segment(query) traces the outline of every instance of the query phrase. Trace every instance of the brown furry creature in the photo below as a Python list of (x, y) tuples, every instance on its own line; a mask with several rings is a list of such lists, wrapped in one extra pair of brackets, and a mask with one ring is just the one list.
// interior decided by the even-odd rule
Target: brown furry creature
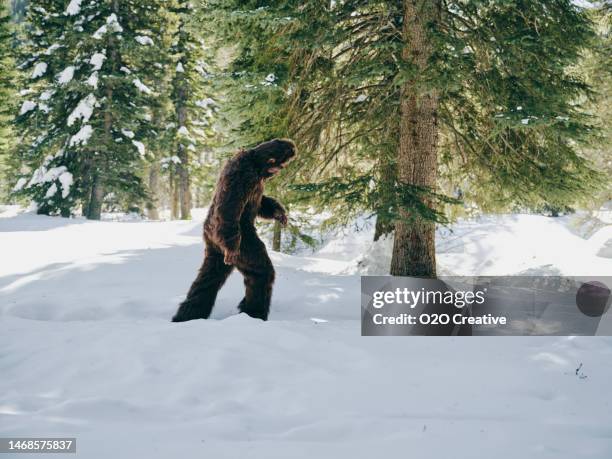
[(257, 235), (254, 223), (256, 217), (279, 220), (284, 226), (287, 222), (286, 210), (274, 199), (263, 195), (264, 181), (280, 172), (297, 153), (293, 141), (282, 139), (274, 139), (249, 150), (241, 151), (228, 161), (221, 172), (217, 187), (204, 224), (205, 258), (202, 266), (185, 299), (171, 321), (179, 322), (209, 317), (219, 290), (235, 266), (243, 274), (246, 291), (245, 296), (238, 306), (239, 310), (255, 318), (267, 321), (275, 273), (264, 244)]

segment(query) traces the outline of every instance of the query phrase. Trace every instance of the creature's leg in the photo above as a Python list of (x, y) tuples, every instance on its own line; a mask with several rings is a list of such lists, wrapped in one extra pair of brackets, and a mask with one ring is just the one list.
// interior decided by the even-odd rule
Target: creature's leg
[(233, 266), (224, 264), (223, 253), (211, 244), (207, 243), (204, 261), (195, 280), (190, 289), (185, 300), (181, 303), (177, 312), (171, 321), (176, 322), (181, 322), (201, 318), (205, 319), (209, 317), (219, 290), (226, 280), (233, 269)]
[(243, 274), (246, 289), (245, 296), (238, 307), (240, 311), (245, 313), (252, 317), (267, 320), (268, 316), (272, 292), (272, 286), (274, 281), (275, 275), (271, 260), (268, 255), (264, 244), (253, 231), (252, 233), (243, 234), (240, 251), (240, 256), (236, 265), (237, 269)]

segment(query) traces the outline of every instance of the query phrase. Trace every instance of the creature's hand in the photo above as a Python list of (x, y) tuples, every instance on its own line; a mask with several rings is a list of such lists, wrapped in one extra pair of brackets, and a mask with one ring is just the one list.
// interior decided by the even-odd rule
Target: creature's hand
[(235, 265), (237, 261), (239, 256), (239, 252), (237, 251), (226, 251), (224, 257), (224, 263), (227, 265)]
[(274, 213), (274, 219), (280, 222), (282, 226), (286, 226), (288, 222), (288, 218), (284, 209), (277, 209)]

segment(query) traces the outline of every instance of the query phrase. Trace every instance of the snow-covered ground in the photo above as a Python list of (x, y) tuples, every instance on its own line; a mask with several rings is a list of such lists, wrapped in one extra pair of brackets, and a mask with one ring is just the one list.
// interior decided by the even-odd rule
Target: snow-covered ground
[[(0, 436), (76, 436), (79, 458), (369, 458), (382, 454), (391, 458), (612, 458), (612, 338), (476, 338), (360, 337), (359, 273), (382, 273), (388, 264), (389, 240), (371, 245), (371, 230), (328, 241), (316, 254), (295, 256), (273, 253), (278, 275), (270, 321), (265, 323), (234, 313), (242, 294), (242, 278), (233, 274), (220, 294), (212, 320), (173, 324), (168, 321), (193, 278), (202, 256), (200, 211), (193, 222), (91, 221), (36, 216), (13, 207), (2, 207), (0, 219)], [(529, 215), (506, 215), (463, 221), (439, 232), (440, 272), (459, 274), (585, 274), (612, 275), (612, 227), (606, 219), (581, 221), (576, 217), (551, 218)]]

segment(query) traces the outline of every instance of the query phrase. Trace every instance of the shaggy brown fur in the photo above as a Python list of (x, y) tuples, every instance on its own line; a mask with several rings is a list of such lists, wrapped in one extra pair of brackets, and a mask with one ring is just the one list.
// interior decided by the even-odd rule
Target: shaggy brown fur
[(283, 224), (287, 223), (286, 213), (282, 205), (272, 198), (263, 195), (264, 181), (279, 172), (296, 154), (295, 145), (290, 140), (274, 139), (249, 150), (241, 151), (228, 161), (222, 170), (208, 214), (204, 224), (205, 258), (202, 266), (185, 299), (172, 320), (178, 322), (209, 317), (219, 290), (235, 266), (243, 274), (246, 291), (245, 296), (238, 306), (239, 310), (253, 317), (267, 320), (274, 278), (274, 270), (264, 244), (257, 235), (254, 223), (257, 216), (268, 219), (276, 219)]

